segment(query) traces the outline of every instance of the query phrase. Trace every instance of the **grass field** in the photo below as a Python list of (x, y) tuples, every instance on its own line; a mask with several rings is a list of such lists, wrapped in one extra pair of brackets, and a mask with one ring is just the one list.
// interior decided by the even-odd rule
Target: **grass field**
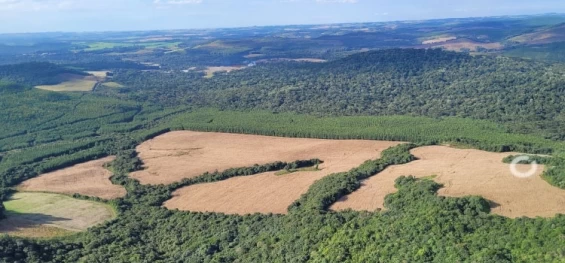
[(75, 199), (64, 195), (45, 193), (38, 193), (18, 192), (12, 195), (10, 199), (4, 202), (6, 210), (7, 219), (10, 224), (0, 224), (0, 233), (5, 233), (10, 235), (19, 236), (48, 237), (70, 234), (79, 231), (83, 231), (90, 227), (101, 223), (114, 217), (115, 213), (110, 206), (97, 202)]
[[(472, 195), (482, 196), (492, 202), (492, 213), (513, 218), (525, 216), (530, 217), (552, 217), (560, 213), (565, 213), (565, 191), (551, 185), (541, 178), (544, 167), (540, 165), (535, 175), (528, 178), (513, 177), (508, 164), (503, 163), (501, 159), (513, 153), (494, 153), (470, 149), (456, 149), (444, 146), (428, 146), (414, 149), (410, 152), (419, 159), (407, 164), (388, 167), (382, 172), (364, 181), (360, 189), (343, 198), (332, 206), (333, 210), (351, 209), (372, 211), (383, 208), (385, 196), (397, 191), (394, 185), (395, 178), (411, 175), (421, 178), (430, 178), (445, 186), (438, 193), (443, 196), (460, 197)], [(531, 167), (528, 165), (519, 165), (518, 169), (526, 171)]]

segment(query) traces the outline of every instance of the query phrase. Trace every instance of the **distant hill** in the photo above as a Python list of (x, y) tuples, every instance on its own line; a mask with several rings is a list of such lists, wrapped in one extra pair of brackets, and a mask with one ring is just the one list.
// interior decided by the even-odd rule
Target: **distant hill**
[(543, 28), (531, 33), (523, 34), (509, 39), (510, 41), (515, 42), (522, 44), (529, 45), (533, 45), (546, 44), (558, 42), (565, 42), (565, 23), (563, 23), (558, 25), (552, 26), (548, 28)]
[(181, 72), (166, 75), (144, 72), (134, 74), (120, 71), (113, 79), (130, 88), (131, 93), (110, 95), (158, 103), (216, 107), (224, 109), (262, 109), (280, 112), (289, 111), (327, 115), (414, 115), (434, 117), (456, 116), (518, 124), (514, 127), (521, 131), (542, 128), (546, 132), (565, 138), (564, 127), (560, 127), (565, 119), (564, 104), (565, 70), (564, 66), (503, 57), (473, 56), (464, 53), (450, 52), (434, 49), (393, 49), (360, 53), (326, 63), (295, 63), (291, 62), (267, 64), (218, 75), (210, 79)]
[(67, 80), (71, 76), (85, 76), (89, 73), (67, 68), (56, 64), (41, 62), (32, 62), (28, 63), (24, 63), (11, 65), (4, 65), (0, 66), (0, 80), (20, 84), (33, 86), (40, 85), (53, 85), (61, 83)]

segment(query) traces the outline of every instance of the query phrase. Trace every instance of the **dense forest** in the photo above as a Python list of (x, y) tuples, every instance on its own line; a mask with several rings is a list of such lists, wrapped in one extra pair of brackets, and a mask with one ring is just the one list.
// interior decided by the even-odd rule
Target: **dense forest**
[(102, 91), (105, 95), (169, 105), (182, 105), (186, 104), (236, 110), (262, 109), (277, 112), (291, 112), (325, 115), (400, 115), (425, 116), (437, 118), (450, 116), (490, 120), (506, 124), (512, 131), (522, 133), (541, 133), (548, 138), (564, 139), (564, 117), (561, 106), (565, 103), (563, 95), (565, 84), (564, 66), (502, 57), (478, 56), (435, 50), (396, 49), (362, 53), (328, 63), (285, 63), (267, 64), (218, 75), (208, 80), (198, 73), (172, 72), (158, 72), (118, 71), (114, 79), (128, 87), (120, 90), (109, 89)]
[[(7, 200), (17, 184), (40, 174), (109, 155), (118, 155), (108, 168), (113, 172), (112, 183), (124, 186), (129, 193), (123, 198), (107, 202), (118, 210), (117, 218), (73, 236), (51, 240), (42, 240), (0, 236), (0, 261), (12, 262), (368, 262), (557, 262), (565, 258), (565, 217), (512, 219), (490, 214), (489, 202), (481, 197), (447, 198), (436, 195), (441, 186), (428, 179), (417, 180), (408, 174), (396, 181), (398, 192), (385, 198), (386, 211), (362, 212), (334, 212), (327, 209), (333, 202), (359, 188), (362, 180), (374, 175), (391, 165), (411, 162), (416, 158), (408, 151), (417, 146), (449, 143), (455, 146), (470, 147), (499, 152), (514, 151), (553, 154), (544, 177), (554, 185), (565, 188), (565, 168), (561, 108), (564, 76), (562, 66), (505, 58), (474, 56), (437, 50), (394, 50), (362, 53), (323, 64), (288, 62), (264, 64), (207, 78), (196, 72), (119, 69), (112, 80), (126, 86), (122, 88), (101, 87), (92, 93), (58, 93), (34, 89), (33, 85), (50, 83), (52, 74), (82, 73), (66, 66), (46, 63), (30, 63), (0, 67), (0, 122), (6, 125), (0, 131), (0, 183), (2, 200)], [(385, 150), (379, 159), (370, 160), (349, 171), (330, 175), (318, 181), (299, 199), (288, 208), (289, 215), (254, 214), (245, 216), (171, 211), (160, 206), (180, 187), (266, 172), (312, 166), (324, 161), (316, 159), (262, 164), (209, 173), (169, 185), (142, 185), (127, 174), (143, 167), (134, 149), (139, 143), (172, 130), (216, 131), (292, 137), (389, 140), (413, 142)]]
[(55, 64), (43, 62), (31, 62), (29, 63), (25, 63), (9, 65), (0, 65), (0, 81), (9, 82), (20, 84), (24, 84), (33, 86), (38, 85), (51, 85), (61, 83), (63, 80), (61, 76), (65, 74), (87, 75), (88, 74), (81, 71), (60, 66)]

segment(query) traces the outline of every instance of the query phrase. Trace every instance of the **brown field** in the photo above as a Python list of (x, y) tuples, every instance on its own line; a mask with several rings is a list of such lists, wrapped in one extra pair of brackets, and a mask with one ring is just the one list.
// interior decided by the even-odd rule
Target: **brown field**
[(448, 36), (440, 36), (422, 41), (422, 44), (426, 45), (429, 44), (435, 44), (449, 41), (458, 39), (456, 38), (458, 37)]
[(228, 72), (228, 73), (234, 70), (239, 70), (244, 68), (246, 67), (240, 66), (220, 66), (218, 67), (206, 67), (208, 68), (204, 71), (206, 74), (205, 78), (211, 78), (213, 77), (215, 73), (220, 72)]
[(23, 191), (38, 192), (49, 192), (67, 194), (71, 194), (78, 193), (83, 195), (99, 197), (105, 199), (113, 199), (125, 196), (126, 190), (122, 187), (117, 185), (113, 185), (109, 179), (112, 173), (103, 167), (104, 164), (112, 161), (116, 157), (106, 157), (106, 158), (75, 165), (71, 167), (45, 174), (28, 180), (19, 185), (19, 189)]
[[(420, 159), (404, 165), (391, 166), (380, 173), (364, 181), (362, 187), (357, 191), (343, 198), (332, 206), (332, 210), (341, 210), (348, 209), (373, 211), (379, 208), (383, 209), (384, 199), (386, 195), (396, 192), (394, 185), (394, 179), (404, 175), (412, 175), (420, 178), (435, 175), (434, 180), (445, 186), (438, 193), (443, 196), (460, 197), (471, 195), (479, 195), (493, 202), (492, 213), (514, 218), (523, 216), (532, 217), (540, 216), (545, 217), (554, 216), (558, 213), (565, 213), (565, 191), (550, 185), (540, 177), (543, 169), (541, 165), (536, 175), (525, 179), (513, 176), (510, 172), (509, 165), (503, 163), (501, 159), (513, 153), (493, 153), (470, 149), (456, 149), (443, 146), (429, 146), (413, 149), (412, 153)], [(529, 170), (530, 166), (520, 164), (519, 169)]]
[(135, 172), (129, 175), (144, 184), (167, 184), (179, 181), (185, 178), (191, 178), (207, 172), (220, 171), (236, 167), (244, 167), (278, 161), (292, 161), (316, 158), (326, 161), (319, 168), (333, 168), (343, 171), (352, 168), (366, 160), (377, 158), (382, 150), (398, 144), (400, 142), (367, 141), (359, 140), (333, 140), (290, 138), (236, 134), (186, 131), (170, 132), (143, 143), (136, 148), (145, 165), (145, 170)]
[(105, 204), (96, 202), (76, 199), (66, 196), (57, 194), (41, 193), (17, 192), (4, 202), (7, 218), (2, 220), (0, 226), (0, 234), (7, 234), (16, 236), (33, 237), (50, 237), (66, 235), (81, 231), (115, 217), (115, 213), (111, 207)]
[(362, 164), (366, 160), (379, 158), (381, 151), (399, 144), (399, 142), (352, 140), (335, 140), (305, 139), (218, 133), (207, 133), (183, 131), (167, 133), (141, 145), (137, 148), (148, 169), (130, 175), (144, 183), (170, 183), (185, 178), (197, 176), (207, 171), (222, 170), (235, 167), (242, 167), (278, 161), (291, 161), (318, 158), (325, 162), (319, 166), (320, 171), (303, 171), (281, 175), (271, 172), (250, 176), (237, 177), (218, 182), (189, 186), (175, 191), (172, 198), (164, 204), (166, 208), (194, 211), (220, 212), (233, 214), (262, 213), (275, 213), (284, 214), (290, 204), (306, 192), (312, 183), (321, 178), (332, 173), (347, 171)]

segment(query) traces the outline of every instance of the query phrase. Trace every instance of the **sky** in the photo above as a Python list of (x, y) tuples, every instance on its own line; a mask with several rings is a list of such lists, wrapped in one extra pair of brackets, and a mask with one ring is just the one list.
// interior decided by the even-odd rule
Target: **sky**
[(355, 22), (372, 22), (445, 18), (553, 13), (565, 13), (565, 1), (561, 0), (377, 0), (0, 0), (0, 33), (44, 32), (63, 31), (81, 32), (86, 31), (111, 31), (235, 27), (274, 25), (319, 24)]

